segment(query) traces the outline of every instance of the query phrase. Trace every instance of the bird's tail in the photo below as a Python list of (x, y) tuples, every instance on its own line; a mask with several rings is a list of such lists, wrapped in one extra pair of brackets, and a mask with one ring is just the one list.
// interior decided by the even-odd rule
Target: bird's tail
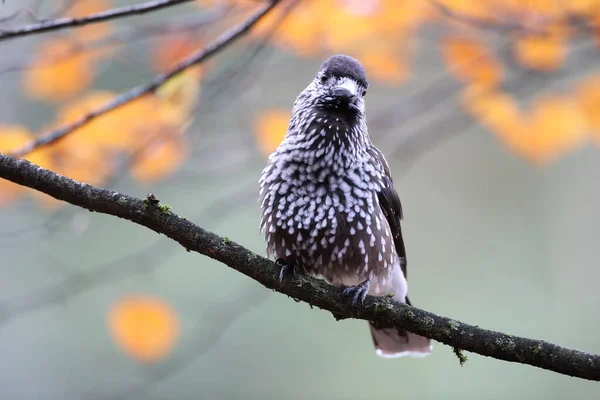
[(429, 339), (407, 331), (403, 329), (399, 329), (394, 327), (377, 327), (370, 323), (370, 327), (377, 355), (386, 358), (394, 358), (406, 356), (419, 357), (427, 356), (431, 351), (432, 347)]

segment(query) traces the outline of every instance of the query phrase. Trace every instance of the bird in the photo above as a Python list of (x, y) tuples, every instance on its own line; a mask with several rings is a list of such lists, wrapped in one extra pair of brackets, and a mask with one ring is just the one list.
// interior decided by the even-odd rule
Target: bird
[[(265, 236), (267, 257), (273, 256), (281, 267), (279, 278), (280, 282), (291, 274), (306, 274), (324, 279), (335, 286), (344, 288), (343, 293), (354, 305), (365, 300), (367, 294), (381, 297), (393, 295), (393, 301), (410, 304), (408, 297), (406, 252), (400, 224), (403, 212), (399, 196), (394, 186), (389, 167), (384, 155), (371, 141), (367, 127), (364, 99), (369, 85), (363, 65), (353, 57), (342, 54), (335, 54), (323, 62), (313, 81), (296, 97), (288, 128), (283, 140), (270, 156), (259, 180), (259, 200), (261, 211), (260, 230)], [(376, 354), (385, 358), (428, 355), (432, 348), (428, 338), (391, 326), (379, 325), (369, 322)]]

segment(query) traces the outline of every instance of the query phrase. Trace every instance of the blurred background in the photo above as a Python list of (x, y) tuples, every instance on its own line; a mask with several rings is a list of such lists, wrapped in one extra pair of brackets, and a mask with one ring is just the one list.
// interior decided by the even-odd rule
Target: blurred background
[[(25, 158), (75, 179), (139, 197), (152, 192), (174, 212), (264, 255), (264, 242), (258, 231), (257, 181), (268, 156), (283, 138), (294, 99), (313, 78), (323, 60), (335, 52), (353, 55), (365, 65), (371, 85), (366, 100), (370, 135), (388, 158), (405, 211), (403, 229), (408, 252), (411, 299), (419, 308), (494, 330), (543, 340), (600, 354), (598, 239), (600, 235), (600, 59), (599, 46), (600, 1), (590, 0), (413, 0), (284, 0), (248, 34), (207, 61), (176, 76), (156, 92), (105, 115), (54, 144), (34, 150)], [(330, 314), (271, 291), (236, 272), (127, 221), (88, 212), (0, 180), (0, 399), (9, 399), (475, 399), (591, 399), (600, 396), (599, 384), (472, 354), (462, 368), (449, 347), (436, 343), (430, 358), (385, 360), (376, 356), (365, 321), (335, 321)], [(192, 1), (139, 16), (0, 42), (0, 153), (15, 150), (34, 137), (76, 120), (120, 93), (147, 82), (242, 22), (265, 3), (258, 0)], [(112, 0), (6, 0), (0, 4), (0, 31), (54, 18), (83, 16), (137, 2)]]

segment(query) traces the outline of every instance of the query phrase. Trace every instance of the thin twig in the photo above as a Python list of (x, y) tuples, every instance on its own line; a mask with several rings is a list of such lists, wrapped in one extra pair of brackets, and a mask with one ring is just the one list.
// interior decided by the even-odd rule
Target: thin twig
[(562, 374), (600, 382), (600, 356), (559, 346), (545, 341), (520, 337), (484, 329), (425, 311), (390, 299), (368, 296), (362, 305), (350, 307), (339, 289), (319, 279), (301, 276), (279, 282), (279, 267), (272, 261), (258, 255), (228, 239), (209, 232), (164, 208), (155, 206), (144, 200), (79, 182), (42, 168), (23, 159), (16, 159), (0, 154), (0, 177), (47, 194), (55, 198), (89, 210), (125, 219), (165, 235), (180, 244), (189, 251), (195, 251), (223, 263), (269, 288), (330, 312), (339, 317), (362, 319), (406, 329), (412, 332), (429, 337), (452, 347), (502, 360), (530, 365)]
[(154, 0), (144, 3), (111, 9), (80, 17), (66, 17), (42, 21), (14, 29), (8, 30), (0, 30), (0, 41), (6, 40), (10, 38), (15, 38), (28, 36), (36, 34), (68, 28), (74, 28), (115, 19), (137, 15), (154, 11), (192, 1), (193, 0)]
[(279, 0), (272, 0), (243, 22), (220, 36), (207, 46), (184, 59), (167, 72), (156, 75), (149, 83), (137, 86), (123, 93), (91, 112), (73, 122), (46, 133), (27, 143), (22, 147), (9, 153), (14, 157), (21, 157), (37, 148), (51, 144), (63, 138), (70, 133), (86, 125), (96, 118), (131, 102), (136, 99), (153, 92), (173, 77), (189, 68), (202, 62), (219, 52), (247, 32), (279, 3)]
[[(107, 36), (97, 39), (89, 41), (76, 41), (66, 50), (41, 60), (41, 65), (51, 65), (66, 59), (85, 52), (117, 45), (122, 44), (128, 44), (135, 41), (152, 39), (157, 36), (165, 36), (194, 30), (216, 22), (224, 16), (227, 9), (220, 5), (216, 5), (210, 10), (188, 16), (185, 18), (178, 18), (173, 21), (154, 23), (143, 26), (115, 31)], [(20, 71), (31, 67), (32, 54), (19, 54), (9, 58), (4, 56), (1, 61), (8, 61), (0, 64), (0, 74)]]

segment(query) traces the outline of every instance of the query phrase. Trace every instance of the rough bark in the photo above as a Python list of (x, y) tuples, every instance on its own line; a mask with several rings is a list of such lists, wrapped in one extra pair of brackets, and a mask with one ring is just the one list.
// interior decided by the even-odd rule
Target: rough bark
[(341, 290), (332, 286), (321, 280), (302, 276), (284, 280), (280, 285), (278, 279), (279, 267), (273, 262), (224, 237), (212, 233), (177, 215), (151, 196), (142, 199), (81, 183), (42, 168), (22, 159), (16, 159), (0, 154), (0, 177), (45, 193), (55, 198), (92, 211), (122, 218), (151, 229), (172, 239), (189, 251), (194, 251), (219, 261), (253, 279), (268, 288), (331, 312), (338, 318), (356, 318), (394, 325), (431, 338), (455, 348), (502, 360), (530, 365), (563, 374), (596, 381), (600, 381), (600, 356), (559, 346), (545, 341), (515, 336), (474, 326), (403, 304), (398, 303), (389, 298), (377, 298), (368, 296), (364, 304), (352, 308), (341, 295)]

